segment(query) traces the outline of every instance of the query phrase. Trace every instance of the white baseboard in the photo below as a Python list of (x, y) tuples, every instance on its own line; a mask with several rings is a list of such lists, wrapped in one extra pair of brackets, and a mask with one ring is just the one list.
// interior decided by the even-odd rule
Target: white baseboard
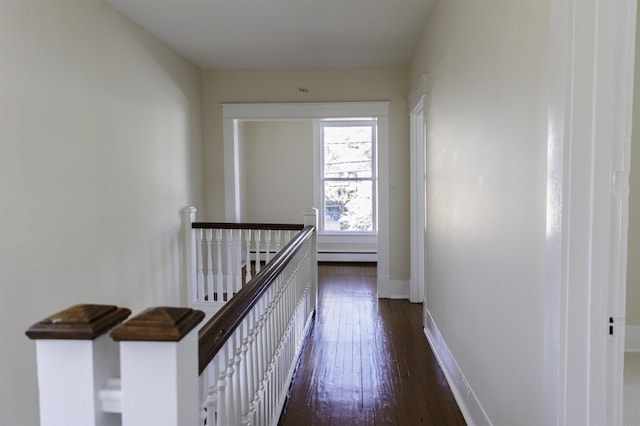
[(640, 325), (626, 325), (625, 330), (625, 352), (640, 352)]
[(358, 252), (336, 251), (319, 251), (317, 257), (318, 261), (323, 262), (377, 262), (377, 252)]
[(443, 371), (460, 409), (468, 425), (473, 426), (490, 426), (492, 424), (478, 399), (464, 376), (443, 337), (440, 333), (429, 311), (425, 308), (425, 324), (424, 333)]

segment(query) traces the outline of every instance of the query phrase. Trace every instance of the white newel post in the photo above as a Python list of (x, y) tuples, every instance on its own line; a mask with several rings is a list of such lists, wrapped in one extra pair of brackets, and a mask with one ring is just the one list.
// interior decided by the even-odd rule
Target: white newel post
[(158, 307), (148, 309), (110, 332), (113, 339), (120, 342), (122, 392), (123, 396), (122, 419), (122, 426), (139, 426), (143, 425), (164, 426), (174, 426), (197, 425), (200, 418), (199, 390), (198, 337), (196, 326), (205, 317), (203, 312), (187, 308)]
[(195, 236), (192, 227), (192, 223), (195, 222), (197, 209), (194, 207), (187, 207), (182, 210), (182, 228), (184, 243), (184, 282), (181, 290), (182, 306), (186, 307), (191, 306), (195, 300), (196, 289), (194, 287), (197, 281), (197, 254), (195, 240)]
[(101, 387), (105, 385), (109, 379), (118, 373), (118, 345), (110, 339), (106, 333), (129, 316), (131, 310), (110, 305), (75, 305), (35, 324), (26, 331), (27, 336), (36, 341), (40, 418), (40, 426), (114, 426), (120, 424), (120, 417), (116, 414), (103, 412), (98, 396)]

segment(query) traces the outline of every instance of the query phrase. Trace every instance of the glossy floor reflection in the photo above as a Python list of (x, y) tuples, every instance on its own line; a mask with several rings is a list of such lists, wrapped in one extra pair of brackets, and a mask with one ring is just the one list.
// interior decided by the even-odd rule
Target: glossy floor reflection
[(308, 338), (281, 423), (283, 425), (373, 425), (384, 424), (407, 425), (464, 425), (465, 423), (452, 394), (422, 331), (422, 304), (412, 304), (405, 300), (378, 299), (376, 293), (376, 264), (339, 264), (319, 264), (319, 306), (315, 323)]

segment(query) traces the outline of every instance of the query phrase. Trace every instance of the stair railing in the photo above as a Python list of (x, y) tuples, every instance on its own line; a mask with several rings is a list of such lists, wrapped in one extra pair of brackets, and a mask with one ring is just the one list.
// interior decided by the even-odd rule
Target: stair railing
[(183, 287), (183, 305), (205, 311), (208, 319), (228, 301), (261, 270), (263, 266), (304, 227), (299, 224), (276, 224), (196, 222), (196, 208), (188, 207), (183, 210), (183, 227), (185, 254), (185, 283)]
[[(106, 305), (77, 305), (34, 324), (26, 333), (36, 343), (41, 425), (96, 426), (138, 425), (171, 426), (200, 425), (276, 425), (286, 400), (288, 390), (317, 305), (317, 210), (312, 209), (305, 214), (305, 223), (278, 252), (247, 250), (245, 269), (253, 270), (251, 279), (234, 292), (208, 321), (200, 328), (205, 315), (203, 311), (186, 307), (165, 307), (151, 308), (122, 323), (130, 314), (129, 309)], [(191, 229), (209, 229), (197, 225)]]
[(307, 226), (239, 293), (226, 305), (200, 330), (199, 363), (201, 377), (202, 425), (276, 425), (286, 399), (287, 393), (317, 302), (317, 266), (315, 244), (315, 227)]

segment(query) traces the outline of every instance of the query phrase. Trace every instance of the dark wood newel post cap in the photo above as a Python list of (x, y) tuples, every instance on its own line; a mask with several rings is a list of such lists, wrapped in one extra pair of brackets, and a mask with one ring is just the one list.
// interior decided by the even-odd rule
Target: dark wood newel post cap
[(175, 342), (179, 341), (201, 322), (205, 315), (203, 311), (195, 310), (190, 308), (168, 307), (156, 307), (147, 309), (111, 331), (110, 336), (116, 341), (171, 341)]
[(120, 308), (113, 305), (79, 304), (70, 307), (62, 311), (48, 317), (30, 327), (25, 333), (30, 339), (88, 340), (92, 340), (105, 333), (127, 318), (132, 312), (126, 308)]

